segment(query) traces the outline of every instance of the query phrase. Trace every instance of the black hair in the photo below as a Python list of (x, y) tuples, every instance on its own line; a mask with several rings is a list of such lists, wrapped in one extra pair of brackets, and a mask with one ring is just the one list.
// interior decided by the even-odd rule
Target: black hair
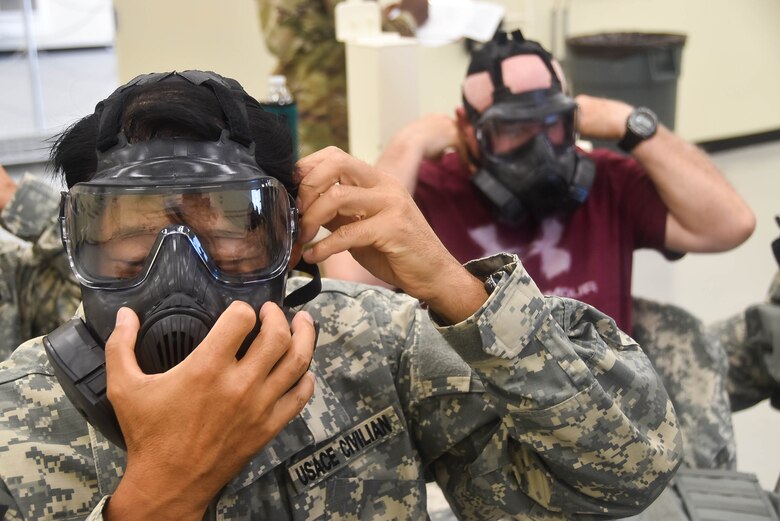
[[(225, 116), (212, 90), (205, 86), (198, 86), (180, 79), (172, 79), (132, 87), (126, 91), (121, 119), (121, 129), (131, 144), (158, 138), (184, 138), (198, 140), (217, 141), (226, 125)], [(277, 115), (265, 111), (256, 99), (243, 92), (251, 137), (255, 143), (255, 158), (259, 167), (268, 175), (278, 179), (294, 197), (298, 187), (293, 175), (294, 158), (291, 138), (288, 128)], [(94, 113), (78, 121), (56, 137), (51, 153), (51, 161), (54, 171), (61, 174), (69, 188), (78, 183), (90, 180), (96, 172), (97, 164), (98, 115)]]

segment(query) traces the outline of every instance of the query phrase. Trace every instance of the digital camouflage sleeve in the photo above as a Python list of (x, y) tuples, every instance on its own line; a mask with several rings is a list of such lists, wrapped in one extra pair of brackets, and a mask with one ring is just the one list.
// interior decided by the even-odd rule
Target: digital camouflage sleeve
[[(627, 516), (642, 510), (662, 492), (681, 460), (681, 440), (673, 408), (660, 381), (641, 349), (605, 315), (578, 301), (542, 296), (515, 256), (501, 255), (467, 265), (480, 278), (502, 270), (505, 274), (486, 303), (474, 316), (456, 325), (440, 326), (411, 298), (375, 287), (325, 280), (322, 294), (305, 307), (321, 325), (312, 368), (317, 377), (314, 396), (302, 412), (223, 489), (212, 518), (229, 520), (288, 519), (426, 519), (425, 478), (435, 477), (460, 519), (477, 520), (504, 518), (543, 520), (598, 519)], [(6, 519), (15, 520), (98, 518), (106, 497), (115, 489), (125, 467), (123, 454), (85, 424), (64, 396), (50, 369), (39, 339), (21, 346), (0, 369), (0, 504), (7, 505)], [(291, 279), (290, 290), (301, 284), (300, 279)]]
[(30, 175), (25, 175), (19, 185), (16, 193), (2, 213), (2, 225), (12, 234), (28, 243), (17, 240), (0, 239), (0, 361), (8, 357), (13, 349), (27, 339), (47, 333), (66, 321), (72, 318), (80, 300), (80, 290), (68, 264), (57, 225), (58, 195), (45, 183)]

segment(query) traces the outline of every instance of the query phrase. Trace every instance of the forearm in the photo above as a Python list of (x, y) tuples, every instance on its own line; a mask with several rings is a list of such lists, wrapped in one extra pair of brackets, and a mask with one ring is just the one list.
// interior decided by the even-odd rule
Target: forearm
[(667, 248), (678, 251), (709, 252), (724, 251), (737, 246), (749, 237), (755, 226), (755, 218), (753, 212), (702, 150), (679, 137), (660, 125), (655, 136), (640, 144), (631, 153), (648, 173), (668, 210), (670, 218), (667, 222)]
[(407, 138), (401, 134), (397, 134), (383, 150), (375, 165), (378, 170), (385, 172), (397, 178), (402, 182), (410, 194), (414, 194), (417, 184), (419, 170), (424, 157), (424, 150), (413, 140)]
[(497, 451), (515, 451), (516, 472), (527, 477), (517, 485), (546, 508), (553, 506), (537, 499), (578, 490), (579, 494), (571, 499), (571, 511), (631, 514), (649, 504), (672, 477), (681, 457), (680, 435), (672, 406), (662, 384), (642, 351), (603, 314), (579, 302), (559, 299), (545, 299), (519, 266), (496, 290), (475, 322), (482, 340), (480, 346), (458, 341), (463, 338), (473, 338), (474, 333), (468, 333), (469, 324), (460, 324), (443, 332), (460, 356), (480, 375), (490, 400), (501, 418), (501, 428), (507, 435), (497, 437), (505, 446)]

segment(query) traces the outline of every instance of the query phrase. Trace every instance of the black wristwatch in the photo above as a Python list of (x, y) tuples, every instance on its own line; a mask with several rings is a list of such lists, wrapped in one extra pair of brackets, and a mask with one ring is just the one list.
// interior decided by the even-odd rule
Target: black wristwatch
[(648, 108), (644, 107), (636, 107), (626, 120), (626, 130), (622, 139), (618, 142), (617, 146), (622, 150), (629, 153), (640, 143), (654, 136), (657, 130), (658, 120), (656, 114)]

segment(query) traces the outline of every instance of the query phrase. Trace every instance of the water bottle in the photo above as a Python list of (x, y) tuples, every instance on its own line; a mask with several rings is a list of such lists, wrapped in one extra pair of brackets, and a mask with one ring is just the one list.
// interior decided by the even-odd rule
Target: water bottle
[(298, 117), (297, 106), (293, 97), (287, 87), (286, 81), (286, 77), (282, 75), (273, 75), (268, 78), (269, 91), (267, 99), (261, 102), (262, 107), (268, 112), (276, 114), (280, 117), (289, 130), (292, 140), (294, 160), (298, 160), (298, 138), (297, 125)]

